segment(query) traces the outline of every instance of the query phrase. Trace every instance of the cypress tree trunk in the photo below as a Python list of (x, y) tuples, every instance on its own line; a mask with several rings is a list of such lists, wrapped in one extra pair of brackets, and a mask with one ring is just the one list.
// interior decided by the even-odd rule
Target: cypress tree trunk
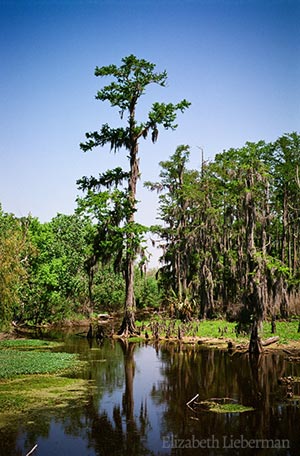
[(252, 189), (254, 188), (255, 182), (254, 178), (255, 174), (251, 168), (248, 172), (247, 181), (247, 185), (248, 191), (245, 198), (246, 222), (247, 265), (247, 285), (245, 299), (250, 311), (254, 318), (249, 346), (249, 350), (250, 354), (259, 354), (263, 351), (260, 339), (258, 335), (258, 325), (262, 322), (266, 305), (266, 291), (264, 259), (260, 258), (256, 256), (257, 251), (255, 243), (255, 226), (258, 216), (258, 209), (256, 206)]
[[(124, 315), (121, 327), (118, 334), (125, 337), (136, 334), (137, 332), (135, 325), (135, 309), (136, 311), (134, 292), (134, 265), (135, 257), (134, 236), (134, 232), (129, 232), (127, 236), (126, 271), (125, 270), (126, 293), (124, 311)], [(134, 223), (134, 216), (136, 209), (136, 188), (139, 175), (139, 165), (137, 157), (138, 151), (138, 141), (132, 137), (132, 147), (130, 153), (130, 175), (128, 185), (128, 189), (130, 205), (130, 212), (127, 219), (127, 225), (129, 226)], [(134, 109), (130, 112), (131, 120), (131, 125), (133, 130), (134, 124)]]
[(129, 253), (126, 260), (127, 263), (126, 268), (127, 266), (126, 273), (126, 293), (124, 311), (124, 315), (123, 319), (118, 335), (121, 335), (125, 337), (132, 335), (137, 333), (135, 325), (135, 308), (134, 285), (134, 257), (133, 259)]
[(251, 336), (249, 346), (249, 353), (253, 355), (258, 355), (262, 353), (263, 351), (263, 349), (260, 338), (258, 334), (258, 322), (256, 319), (253, 323), (251, 334)]

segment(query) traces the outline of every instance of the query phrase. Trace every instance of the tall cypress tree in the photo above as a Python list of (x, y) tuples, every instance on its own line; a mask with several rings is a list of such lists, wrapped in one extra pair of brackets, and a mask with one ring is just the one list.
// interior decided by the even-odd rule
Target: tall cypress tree
[[(128, 206), (126, 210), (124, 231), (125, 235), (125, 252), (124, 271), (126, 287), (125, 309), (124, 318), (119, 333), (121, 335), (127, 336), (135, 332), (135, 326), (134, 315), (135, 311), (134, 284), (134, 263), (139, 245), (139, 228), (135, 222), (137, 182), (140, 176), (138, 155), (139, 151), (139, 142), (150, 134), (153, 143), (158, 139), (159, 127), (175, 130), (177, 126), (175, 122), (178, 110), (182, 112), (191, 105), (185, 99), (176, 104), (154, 102), (146, 119), (140, 123), (136, 118), (136, 109), (140, 98), (150, 84), (157, 84), (165, 88), (167, 79), (166, 71), (159, 73), (155, 72), (155, 65), (143, 59), (139, 59), (133, 55), (122, 58), (122, 63), (119, 67), (114, 64), (95, 68), (95, 75), (99, 77), (109, 77), (113, 80), (96, 94), (96, 99), (109, 102), (111, 106), (117, 108), (121, 119), (125, 125), (118, 128), (112, 128), (107, 124), (103, 124), (99, 131), (86, 133), (87, 141), (81, 144), (81, 150), (86, 151), (91, 150), (98, 146), (102, 147), (108, 144), (114, 152), (124, 149), (128, 153), (129, 167), (127, 186)], [(100, 186), (96, 179), (93, 184), (89, 179), (89, 191)], [(120, 182), (124, 180), (124, 174), (121, 173)], [(113, 181), (117, 185), (118, 181)]]

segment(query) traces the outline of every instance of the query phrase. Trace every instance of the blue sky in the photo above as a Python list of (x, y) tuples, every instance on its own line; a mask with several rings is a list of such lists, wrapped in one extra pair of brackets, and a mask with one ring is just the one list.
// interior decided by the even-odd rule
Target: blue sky
[[(141, 115), (155, 101), (176, 102), (184, 98), (192, 102), (191, 108), (178, 118), (179, 127), (176, 132), (162, 131), (155, 146), (149, 140), (140, 143), (142, 181), (158, 179), (159, 161), (167, 159), (179, 144), (189, 144), (191, 148), (191, 167), (200, 167), (200, 147), (204, 148), (205, 159), (211, 159), (217, 153), (230, 147), (240, 147), (247, 141), (274, 140), (285, 132), (299, 131), (300, 109), (300, 2), (296, 0), (162, 0), (0, 0), (0, 53), (1, 61), (0, 84), (1, 107), (0, 114), (1, 135), (0, 148), (0, 201), (5, 211), (21, 216), (31, 213), (42, 221), (48, 221), (58, 213), (73, 213), (77, 193), (76, 180), (84, 175), (94, 175), (126, 162), (125, 153), (112, 154), (105, 148), (83, 153), (78, 146), (87, 131), (93, 131), (106, 122), (118, 125), (115, 111), (106, 104), (95, 100), (96, 91), (102, 87), (103, 82), (94, 76), (94, 67), (112, 63), (119, 64), (122, 57), (132, 54), (155, 63), (158, 71), (166, 69), (168, 73), (168, 88), (152, 87), (142, 100)], [(139, 188), (140, 207), (139, 220), (147, 224), (155, 223), (156, 196), (143, 189), (140, 181)]]

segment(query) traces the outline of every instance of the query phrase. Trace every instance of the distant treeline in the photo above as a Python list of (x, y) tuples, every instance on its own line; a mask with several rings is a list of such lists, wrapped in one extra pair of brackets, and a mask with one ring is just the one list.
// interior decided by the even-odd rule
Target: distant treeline
[[(149, 189), (159, 191), (159, 218), (163, 223), (150, 229), (157, 234), (163, 253), (158, 273), (135, 274), (135, 298), (138, 306), (164, 307), (185, 320), (194, 317), (211, 317), (222, 314), (230, 318), (246, 318), (272, 316), (286, 317), (293, 313), (300, 313), (300, 137), (297, 133), (285, 134), (273, 143), (248, 143), (240, 149), (231, 149), (217, 155), (213, 161), (202, 163), (201, 170), (188, 169), (189, 146), (179, 146), (169, 160), (162, 163), (159, 182), (146, 183)], [(105, 310), (117, 310), (123, 307), (125, 294), (123, 262), (119, 249), (116, 253), (107, 237), (103, 238), (103, 218), (101, 224), (84, 210), (80, 202), (74, 215), (58, 215), (49, 222), (43, 223), (31, 216), (19, 218), (0, 209), (0, 316), (2, 325), (15, 320), (35, 323), (55, 322)], [(107, 258), (99, 253), (99, 249), (110, 249)], [(103, 198), (99, 202), (103, 216)], [(140, 270), (146, 269), (144, 258)]]

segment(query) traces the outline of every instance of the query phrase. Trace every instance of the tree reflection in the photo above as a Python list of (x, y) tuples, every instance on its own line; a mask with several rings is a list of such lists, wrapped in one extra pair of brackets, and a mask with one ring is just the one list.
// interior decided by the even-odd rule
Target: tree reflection
[[(77, 438), (96, 455), (149, 455), (153, 454), (146, 448), (146, 435), (149, 423), (146, 403), (141, 403), (137, 413), (135, 413), (134, 394), (134, 382), (135, 368), (134, 353), (136, 344), (120, 341), (107, 340), (100, 348), (92, 342), (91, 347), (86, 340), (82, 340), (78, 348), (78, 352), (83, 353), (88, 362), (80, 376), (92, 382), (93, 388), (88, 387), (85, 402), (79, 401), (70, 401), (67, 407), (45, 411), (39, 410), (22, 417), (22, 425), (15, 423), (7, 426), (0, 439), (0, 454), (15, 456), (26, 454), (26, 450), (32, 448), (41, 438), (48, 439), (47, 448), (51, 448), (54, 429), (63, 429), (64, 434), (72, 437), (68, 439), (69, 453), (77, 454)], [(112, 416), (100, 407), (104, 392), (114, 397), (113, 392), (124, 387), (124, 392), (121, 402), (114, 404)]]
[[(246, 354), (237, 353), (231, 357), (226, 351), (199, 348), (195, 346), (164, 344), (161, 348), (162, 372), (165, 380), (152, 389), (152, 398), (159, 404), (168, 403), (161, 422), (161, 434), (162, 438), (170, 433), (182, 439), (189, 439), (193, 435), (199, 439), (209, 439), (213, 435), (222, 442), (223, 436), (232, 436), (237, 439), (242, 435), (249, 439), (284, 439), (299, 440), (294, 427), (288, 425), (292, 416), (300, 418), (299, 410), (296, 405), (286, 401), (284, 394), (278, 384), (278, 378), (283, 375), (290, 375), (290, 366), (281, 354), (266, 354), (257, 358), (250, 357)], [(235, 399), (241, 404), (254, 407), (256, 411), (247, 413), (233, 413), (219, 414), (206, 412), (194, 413), (185, 404), (198, 392), (200, 400), (225, 397)], [(283, 422), (281, 418), (283, 414), (286, 418)], [(224, 451), (217, 454), (228, 454)], [(207, 451), (202, 454), (211, 454)], [(186, 454), (191, 454), (186, 450)]]
[(97, 455), (122, 455), (126, 456), (143, 455), (148, 455), (155, 454), (146, 448), (146, 435), (149, 422), (146, 404), (141, 403), (138, 416), (135, 413), (134, 400), (134, 381), (135, 369), (134, 352), (137, 345), (120, 339), (119, 343), (123, 353), (124, 365), (125, 388), (122, 398), (122, 405), (116, 403), (113, 408), (113, 416), (111, 420), (106, 412), (101, 412), (95, 407), (95, 403), (92, 399), (87, 408), (87, 412), (89, 432), (89, 445), (95, 450)]

